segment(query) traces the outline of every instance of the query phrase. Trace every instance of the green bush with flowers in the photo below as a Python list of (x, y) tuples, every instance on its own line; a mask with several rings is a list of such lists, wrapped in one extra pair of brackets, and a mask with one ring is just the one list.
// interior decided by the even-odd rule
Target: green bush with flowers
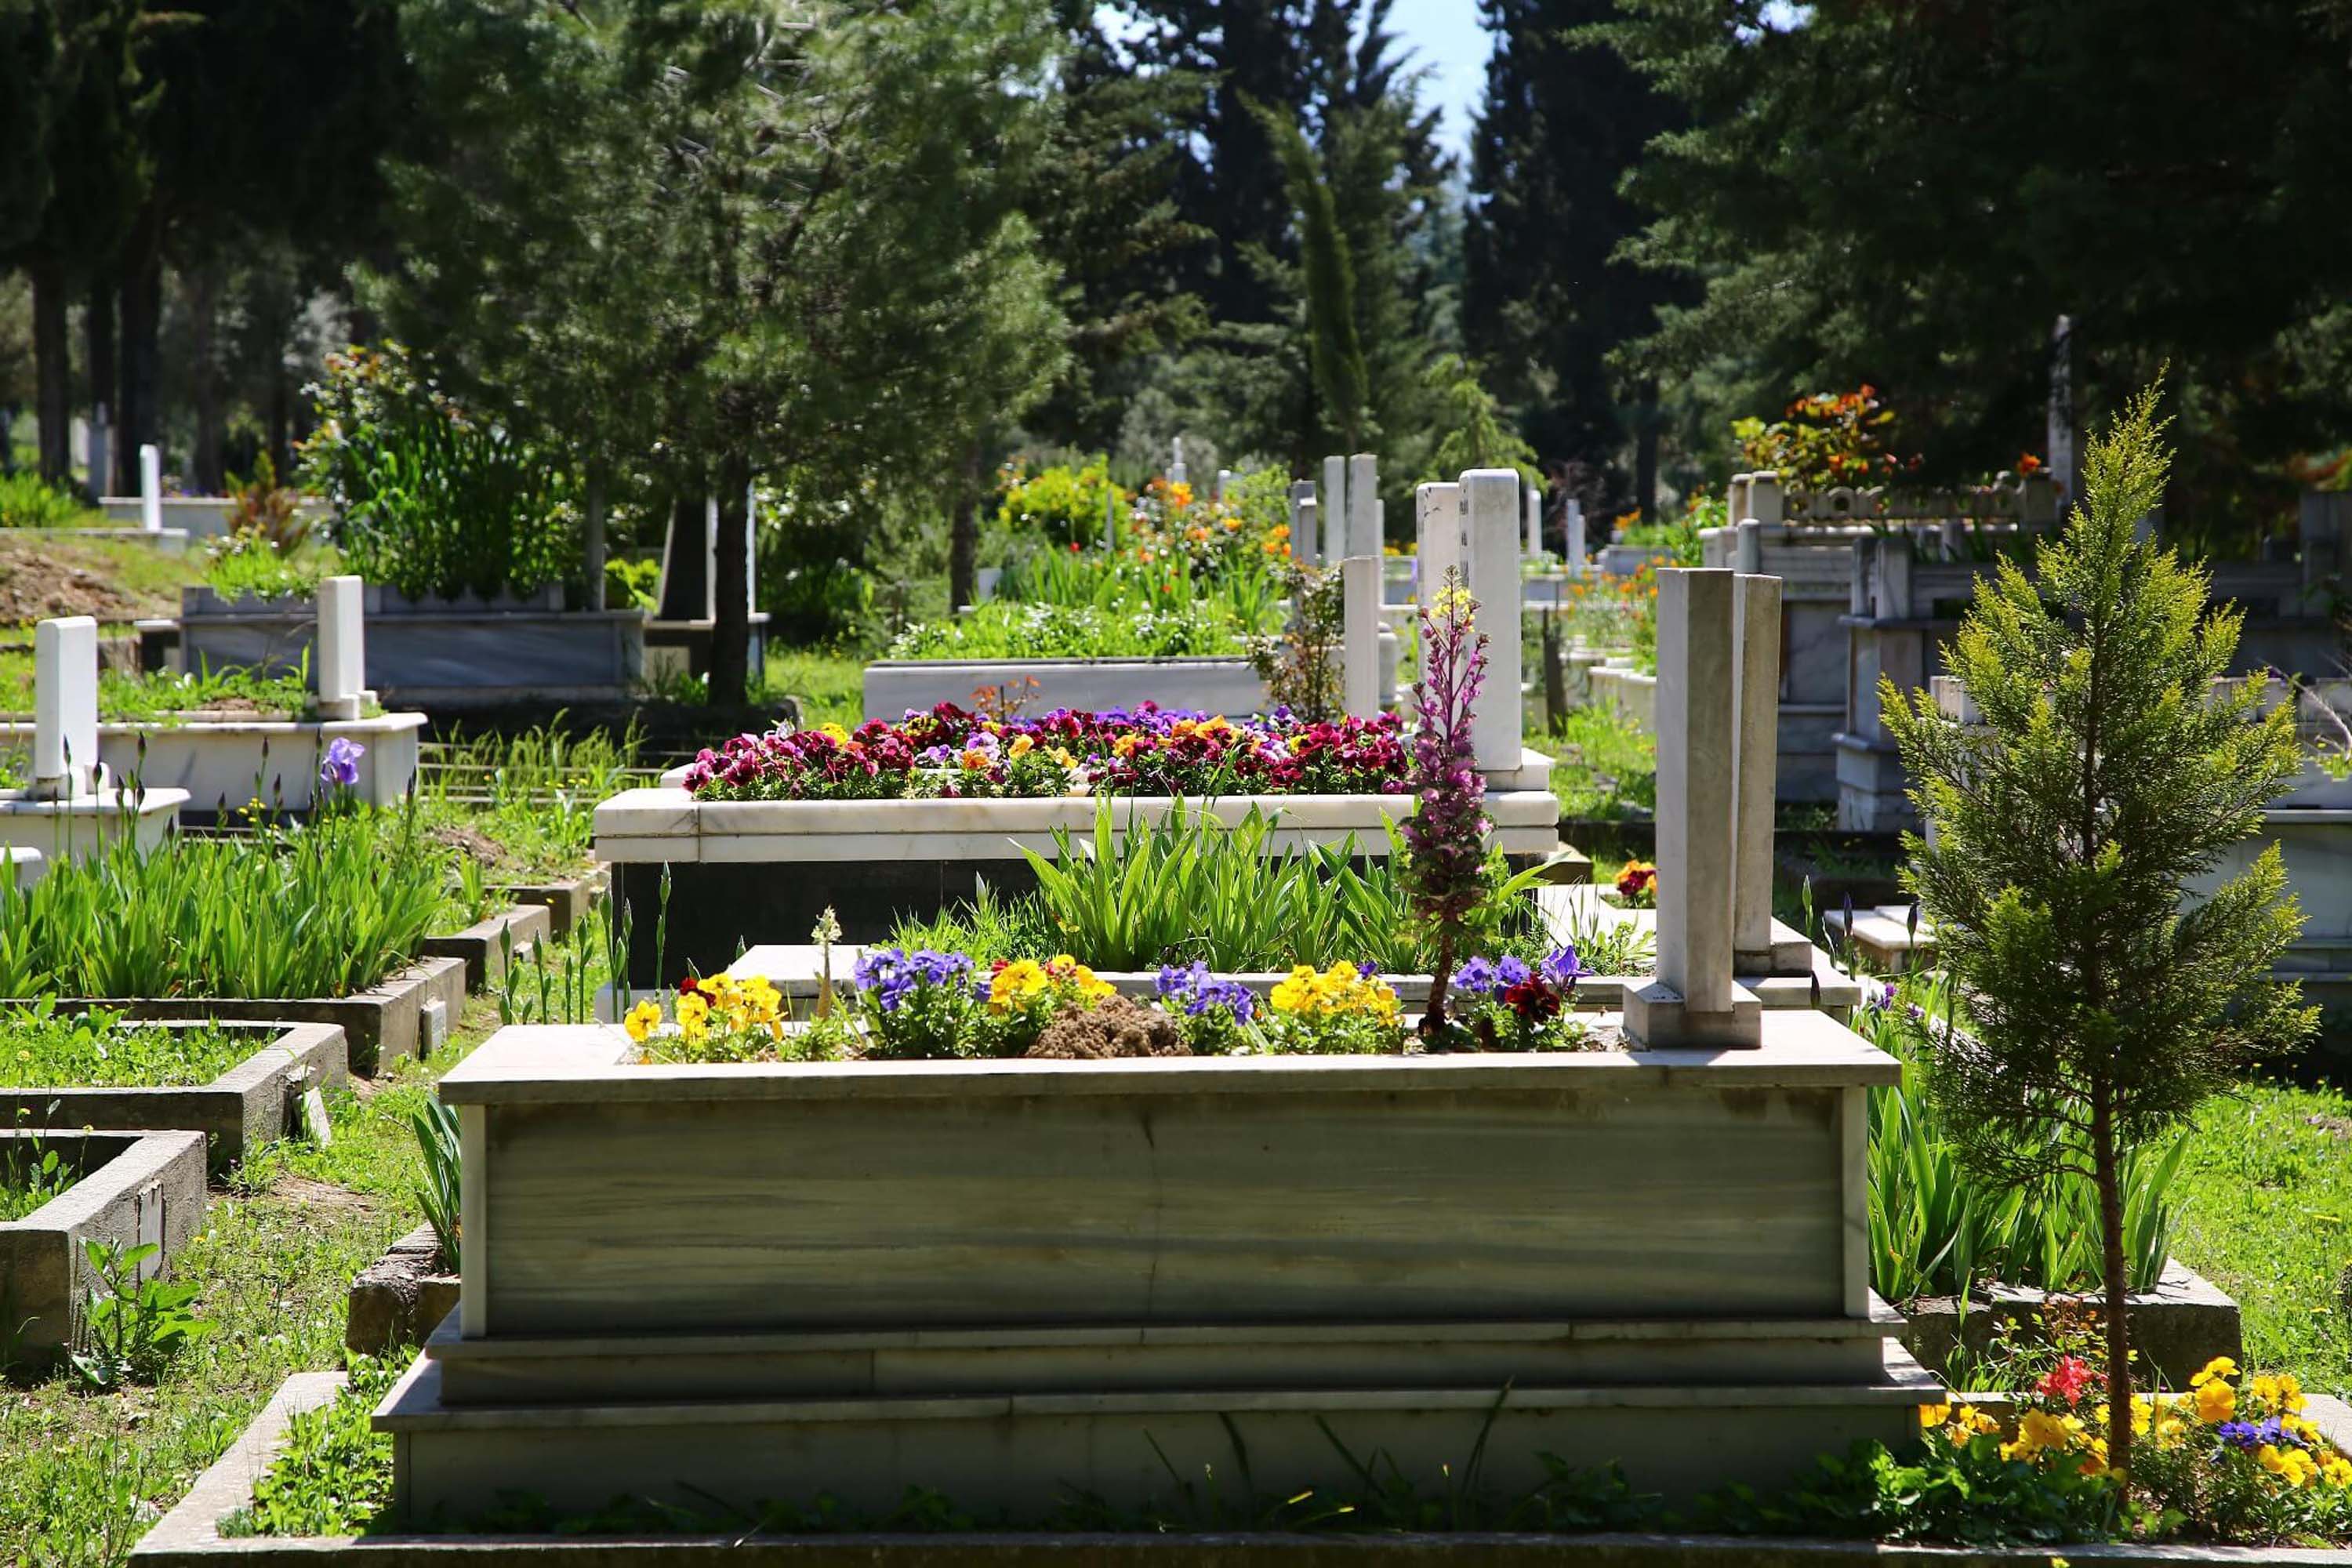
[(1021, 535), (1041, 535), (1056, 548), (1099, 541), (1107, 511), (1115, 504), (1123, 508), (1131, 498), (1109, 478), (1107, 457), (1097, 456), (1078, 465), (1060, 464), (1034, 468), (1024, 458), (1008, 463), (999, 471), (1000, 501), (996, 517), (1000, 525)]
[(1786, 488), (1804, 491), (1883, 483), (1918, 469), (1919, 458), (1901, 459), (1885, 447), (1897, 416), (1882, 403), (1874, 387), (1866, 384), (1851, 392), (1811, 394), (1789, 403), (1780, 419), (1769, 424), (1754, 416), (1735, 421), (1731, 429), (1743, 464), (1748, 470), (1776, 472)]

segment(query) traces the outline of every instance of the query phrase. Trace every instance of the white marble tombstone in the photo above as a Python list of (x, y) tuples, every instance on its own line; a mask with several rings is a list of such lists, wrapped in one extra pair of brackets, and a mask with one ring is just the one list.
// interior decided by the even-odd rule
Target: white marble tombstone
[[(1736, 972), (1761, 975), (1774, 972), (1771, 910), (1777, 780), (1782, 590), (1780, 577), (1743, 573), (1737, 577), (1734, 616), (1735, 700), (1736, 710), (1733, 942)], [(1761, 527), (1752, 521), (1741, 525), (1745, 535)]]
[(1317, 561), (1327, 566), (1334, 566), (1344, 554), (1344, 537), (1347, 514), (1347, 459), (1340, 456), (1328, 456), (1323, 459), (1322, 484), (1318, 499), (1320, 525), (1315, 544)]
[(1656, 972), (1654, 981), (1628, 992), (1622, 1008), (1628, 1040), (1650, 1047), (1757, 1046), (1761, 1037), (1759, 998), (1733, 981), (1737, 743), (1735, 601), (1738, 576), (1727, 569), (1667, 569), (1658, 572), (1658, 669), (1656, 693)]
[(37, 798), (68, 800), (91, 796), (98, 778), (99, 745), (98, 713), (98, 623), (92, 616), (76, 616), (44, 620), (37, 624), (35, 635), (35, 727), (31, 769), (31, 794)]
[(1522, 491), (1525, 514), (1525, 531), (1524, 555), (1531, 560), (1542, 554), (1542, 493), (1539, 486), (1523, 480)]
[(1514, 469), (1492, 468), (1467, 470), (1459, 484), (1466, 520), (1468, 588), (1476, 603), (1476, 626), (1487, 638), (1486, 677), (1472, 728), (1476, 765), (1485, 773), (1517, 771), (1524, 763), (1521, 705), (1521, 605), (1519, 477)]
[(1305, 522), (1301, 504), (1314, 502), (1318, 488), (1313, 480), (1296, 480), (1287, 488), (1291, 552), (1296, 562), (1306, 563), (1314, 560), (1316, 542), (1313, 529)]
[(1351, 716), (1369, 719), (1380, 713), (1380, 657), (1381, 562), (1379, 556), (1352, 555), (1341, 562), (1343, 624), (1343, 698), (1345, 711)]
[(1589, 565), (1587, 556), (1586, 526), (1580, 500), (1571, 498), (1565, 502), (1567, 532), (1566, 547), (1566, 571), (1570, 577), (1580, 578), (1585, 575)]
[(1378, 489), (1377, 458), (1370, 454), (1356, 454), (1349, 458), (1348, 479), (1348, 514), (1345, 549), (1348, 556), (1381, 557), (1384, 552), (1384, 523)]
[(317, 592), (317, 657), (315, 675), (318, 709), (322, 721), (355, 721), (361, 717), (364, 689), (363, 581), (358, 575), (339, 575), (321, 580)]
[(1171, 486), (1187, 482), (1187, 469), (1184, 462), (1181, 437), (1172, 437), (1171, 460), (1166, 476)]
[(145, 531), (157, 532), (163, 528), (161, 494), (160, 450), (154, 444), (143, 444), (141, 447), (142, 522)]
[(1448, 571), (1465, 571), (1465, 517), (1459, 483), (1425, 483), (1416, 487), (1416, 585), (1422, 608), (1433, 608)]

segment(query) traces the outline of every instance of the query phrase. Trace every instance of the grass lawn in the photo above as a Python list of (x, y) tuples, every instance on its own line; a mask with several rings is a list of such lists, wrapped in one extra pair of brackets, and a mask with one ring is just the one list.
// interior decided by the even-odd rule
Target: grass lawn
[(1590, 706), (1570, 710), (1556, 731), (1528, 731), (1527, 744), (1556, 760), (1549, 777), (1565, 816), (1578, 818), (1619, 819), (1643, 815), (1655, 805), (1655, 749), (1654, 740), (1612, 709)]
[(2314, 1389), (2352, 1395), (2352, 1318), (2347, 1315), (2340, 1281), (2352, 1259), (2352, 1099), (2338, 1091), (2256, 1082), (2208, 1102), (2199, 1113), (2178, 1186), (2183, 1205), (2173, 1240), (2172, 1254), (2237, 1298), (2243, 1311), (2248, 1363), (2254, 1368), (2293, 1371)]
[(202, 1283), (197, 1310), (215, 1325), (212, 1334), (172, 1366), (159, 1384), (110, 1394), (83, 1394), (65, 1374), (31, 1386), (0, 1384), (0, 1561), (15, 1568), (93, 1568), (122, 1563), (133, 1542), (236, 1438), (282, 1380), (292, 1372), (341, 1367), (347, 1293), (352, 1277), (421, 1218), (413, 1194), (421, 1166), (406, 1119), (437, 1077), (496, 1028), (496, 1004), (479, 998), (470, 1004), (455, 1044), (426, 1067), (404, 1061), (399, 1071), (334, 1102), (332, 1147), (278, 1146), (247, 1166), (235, 1190), (212, 1193), (205, 1229), (179, 1264), (180, 1277)]
[(863, 721), (862, 672), (866, 660), (864, 656), (816, 648), (782, 648), (770, 650), (765, 666), (765, 689), (772, 693), (800, 698), (805, 724), (812, 728), (833, 721), (853, 729)]

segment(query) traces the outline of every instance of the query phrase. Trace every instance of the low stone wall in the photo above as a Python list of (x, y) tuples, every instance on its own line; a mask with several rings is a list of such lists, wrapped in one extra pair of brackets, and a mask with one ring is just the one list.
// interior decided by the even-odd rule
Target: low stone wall
[(7, 1342), (17, 1363), (37, 1367), (61, 1361), (71, 1342), (81, 1303), (100, 1283), (85, 1249), (91, 1241), (129, 1249), (152, 1243), (160, 1252), (139, 1268), (142, 1279), (162, 1272), (202, 1226), (205, 1213), (205, 1159), (203, 1134), (185, 1131), (128, 1133), (0, 1129), (0, 1147), (24, 1152), (33, 1146), (60, 1154), (79, 1177), (66, 1192), (20, 1219), (0, 1223), (0, 1281), (6, 1285)]

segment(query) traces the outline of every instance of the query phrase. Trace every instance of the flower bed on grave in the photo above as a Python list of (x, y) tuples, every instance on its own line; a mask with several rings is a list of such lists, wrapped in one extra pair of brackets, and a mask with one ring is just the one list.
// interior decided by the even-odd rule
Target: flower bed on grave
[(1239, 720), (1143, 702), (1131, 710), (1092, 711), (1059, 709), (1034, 719), (989, 717), (946, 702), (898, 722), (872, 719), (854, 731), (834, 723), (816, 730), (739, 735), (716, 751), (703, 750), (685, 774), (685, 788), (698, 799), (713, 801), (1045, 797), (1078, 795), (1397, 795), (1404, 791), (1409, 761), (1400, 721), (1394, 715), (1308, 721), (1282, 708), (1266, 716)]

